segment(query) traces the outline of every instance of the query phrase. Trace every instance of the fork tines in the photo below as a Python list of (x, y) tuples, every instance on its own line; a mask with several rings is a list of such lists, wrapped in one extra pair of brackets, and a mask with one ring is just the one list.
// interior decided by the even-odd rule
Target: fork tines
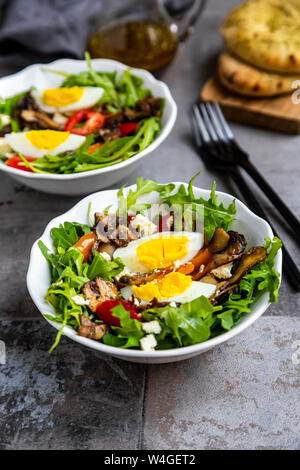
[(206, 144), (211, 143), (217, 143), (230, 144), (234, 140), (234, 136), (226, 121), (219, 105), (216, 101), (212, 103), (208, 102), (207, 103), (193, 104), (193, 111), (194, 117), (197, 127), (202, 143)]

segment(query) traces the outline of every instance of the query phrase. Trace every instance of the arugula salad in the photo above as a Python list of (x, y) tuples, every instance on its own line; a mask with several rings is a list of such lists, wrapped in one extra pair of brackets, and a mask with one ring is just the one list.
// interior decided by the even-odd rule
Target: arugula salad
[(164, 99), (152, 96), (151, 90), (145, 88), (141, 78), (131, 73), (130, 69), (125, 70), (121, 76), (115, 72), (97, 72), (93, 70), (88, 52), (85, 54), (89, 70), (73, 75), (44, 68), (44, 73), (55, 73), (63, 76), (64, 80), (59, 88), (39, 89), (35, 88), (0, 101), (0, 157), (6, 165), (24, 171), (39, 173), (70, 174), (103, 168), (125, 161), (148, 147), (160, 133)]
[[(235, 201), (226, 207), (218, 202), (214, 183), (208, 200), (195, 197), (191, 180), (187, 188), (183, 185), (176, 189), (174, 184), (162, 185), (148, 179), (138, 178), (136, 190), (130, 190), (126, 196), (123, 187), (118, 191), (118, 209), (113, 211), (109, 207), (93, 215), (89, 212), (90, 223), (67, 222), (51, 230), (54, 253), (39, 240), (39, 246), (49, 265), (52, 280), (47, 293), (47, 300), (54, 308), (56, 316), (46, 315), (50, 319), (62, 324), (51, 350), (58, 345), (65, 324), (71, 326), (79, 335), (120, 348), (133, 348), (150, 351), (183, 347), (200, 343), (228, 331), (241, 321), (242, 316), (251, 314), (251, 304), (264, 292), (268, 291), (270, 300), (277, 303), (280, 277), (274, 266), (276, 256), (282, 245), (278, 238), (265, 239), (264, 246), (247, 246), (245, 235), (229, 229), (236, 214)], [(146, 198), (153, 192), (160, 197), (158, 204), (148, 203)]]

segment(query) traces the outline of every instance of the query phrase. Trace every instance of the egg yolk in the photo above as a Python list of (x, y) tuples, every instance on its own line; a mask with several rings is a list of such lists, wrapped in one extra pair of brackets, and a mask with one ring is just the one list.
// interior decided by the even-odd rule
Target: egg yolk
[(152, 281), (148, 283), (138, 286), (133, 286), (132, 290), (134, 295), (139, 298), (143, 300), (149, 301), (155, 298), (159, 300), (170, 298), (180, 294), (184, 292), (191, 286), (192, 282), (192, 277), (176, 272), (172, 272), (167, 274), (159, 281)]
[(51, 130), (34, 130), (26, 133), (25, 136), (34, 147), (45, 150), (53, 150), (63, 143), (69, 138), (70, 132), (57, 131)]
[(67, 88), (63, 88), (45, 89), (43, 92), (42, 99), (44, 104), (58, 108), (66, 106), (70, 104), (78, 102), (83, 96), (84, 88), (77, 86)]
[(188, 254), (187, 246), (189, 239), (185, 236), (176, 237), (174, 236), (168, 236), (167, 238), (161, 237), (144, 242), (137, 247), (136, 252), (138, 258), (141, 264), (151, 270), (157, 268), (164, 268), (172, 265), (176, 260), (180, 260)]

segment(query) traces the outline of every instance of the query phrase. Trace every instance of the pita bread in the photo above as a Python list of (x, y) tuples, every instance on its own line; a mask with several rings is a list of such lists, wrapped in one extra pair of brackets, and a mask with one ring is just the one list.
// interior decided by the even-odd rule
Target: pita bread
[(243, 60), (260, 68), (272, 71), (277, 71), (285, 73), (295, 73), (300, 72), (300, 0), (251, 0), (237, 7), (231, 11), (225, 20), (221, 28), (221, 32), (229, 51), (236, 55)]
[(267, 72), (259, 69), (240, 60), (227, 52), (225, 52), (220, 55), (218, 63), (218, 77), (221, 83), (227, 88), (239, 94), (256, 97), (263, 97), (274, 96), (288, 93), (293, 91), (292, 86), (293, 82), (300, 79), (300, 75), (283, 75), (273, 72)]

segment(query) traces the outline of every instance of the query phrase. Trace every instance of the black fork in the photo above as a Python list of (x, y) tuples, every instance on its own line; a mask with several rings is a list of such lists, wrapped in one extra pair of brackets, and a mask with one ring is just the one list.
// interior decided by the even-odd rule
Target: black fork
[(265, 179), (257, 169), (251, 162), (247, 153), (239, 146), (234, 137), (234, 135), (223, 115), (221, 108), (217, 102), (211, 103), (201, 103), (198, 109), (196, 104), (195, 108), (200, 110), (203, 117), (204, 122), (207, 128), (211, 128), (213, 141), (220, 147), (225, 150), (227, 156), (226, 160), (230, 159), (234, 163), (243, 168), (253, 179), (263, 192), (270, 200), (275, 207), (293, 230), (293, 232), (297, 237), (297, 241), (299, 241), (300, 227), (300, 222)]
[[(193, 106), (193, 117), (192, 121), (196, 143), (200, 156), (204, 161), (208, 168), (227, 172), (234, 180), (244, 198), (255, 213), (266, 220), (272, 228), (274, 235), (278, 236), (276, 231), (267, 216), (265, 212), (245, 180), (238, 166), (239, 165), (246, 169), (247, 164), (252, 166), (246, 153), (239, 147), (234, 138), (234, 136), (223, 115), (218, 103), (201, 103), (203, 104)], [(300, 273), (298, 268), (285, 246), (283, 246), (283, 269), (291, 285), (298, 291), (300, 290)], [(287, 210), (289, 214), (288, 219), (289, 226), (293, 227), (296, 237), (300, 232), (300, 223), (271, 188), (272, 192), (280, 202), (282, 210), (282, 204)], [(270, 188), (269, 184), (265, 184)]]

